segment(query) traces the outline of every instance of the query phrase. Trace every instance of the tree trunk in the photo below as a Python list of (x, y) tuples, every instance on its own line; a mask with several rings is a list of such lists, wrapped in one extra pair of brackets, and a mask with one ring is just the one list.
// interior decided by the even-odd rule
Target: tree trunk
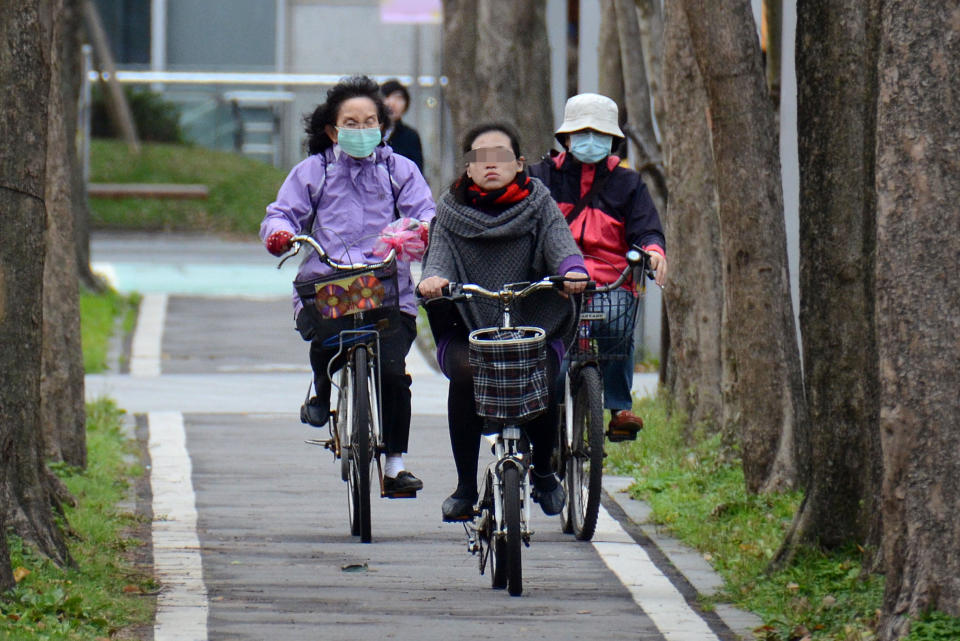
[(624, 81), (627, 122), (623, 130), (635, 144), (638, 156), (632, 159), (634, 165), (644, 179), (659, 212), (665, 210), (667, 197), (666, 186), (662, 168), (662, 157), (654, 129), (650, 101), (650, 94), (636, 7), (633, 0), (614, 0)]
[(547, 41), (545, 0), (444, 0), (444, 73), (449, 80), (446, 90), (458, 146), (457, 153), (458, 161), (460, 154), (459, 143), (467, 130), (480, 122), (503, 120), (513, 123), (522, 137), (522, 154), (534, 161), (552, 147), (553, 137), (552, 105), (549, 83), (549, 48), (543, 45)]
[(41, 381), (41, 419), (46, 457), (81, 467), (86, 466), (84, 375), (80, 331), (78, 276), (73, 225), (73, 200), (72, 177), (78, 163), (73, 142), (76, 130), (77, 96), (74, 90), (77, 85), (70, 62), (80, 57), (71, 34), (78, 8), (73, 0), (53, 0), (53, 37), (51, 75), (48, 108), (48, 126), (46, 170), (47, 238), (44, 264), (42, 376)]
[(664, 11), (661, 5), (661, 0), (634, 0), (639, 13), (641, 39), (645, 56), (649, 91), (653, 99), (654, 115), (658, 125), (664, 123), (666, 118), (664, 106), (664, 39)]
[(626, 123), (627, 113), (625, 105), (624, 82), (619, 39), (617, 28), (617, 17), (614, 2), (611, 0), (601, 3), (601, 16), (598, 57), (599, 61), (598, 78), (598, 93), (614, 100), (618, 107), (618, 124), (622, 127)]
[[(0, 220), (0, 304), (0, 514), (6, 526), (60, 564), (70, 559), (62, 535), (54, 520), (55, 489), (43, 460), (40, 417), (40, 397), (45, 209), (44, 197), (47, 131), (47, 99), (50, 88), (50, 37), (52, 17), (49, 5), (38, 0), (23, 0), (17, 3), (0, 3), (0, 85), (6, 89), (0, 93), (0, 128)], [(0, 575), (0, 584), (8, 577), (6, 567)], [(0, 530), (0, 545), (5, 546), (4, 530)]]
[(718, 191), (726, 318), (723, 326), (724, 362), (724, 428), (740, 435), (743, 468), (749, 492), (770, 491), (793, 487), (804, 470), (797, 468), (806, 431), (806, 416), (795, 327), (790, 296), (778, 144), (777, 137), (762, 134), (775, 131), (774, 116), (763, 78), (757, 35), (749, 0), (719, 4), (702, 0), (683, 0), (694, 50), (708, 96)]
[(960, 103), (955, 92), (960, 68), (960, 9), (956, 3), (884, 3), (881, 9), (876, 170), (877, 208), (877, 334), (881, 394), (880, 425), (884, 466), (882, 506), (886, 588), (878, 639), (887, 641), (899, 638), (909, 629), (909, 617), (934, 609), (960, 617), (960, 428), (960, 262), (960, 127)]
[(707, 113), (707, 98), (691, 46), (688, 25), (679, 0), (667, 0), (664, 6), (664, 107), (668, 115), (663, 127), (667, 180), (670, 197), (664, 221), (667, 244), (671, 258), (669, 281), (663, 292), (669, 322), (670, 346), (666, 363), (666, 384), (679, 409), (688, 414), (690, 427), (705, 424), (710, 430), (718, 426), (722, 415), (720, 330), (722, 321), (723, 303), (719, 225), (717, 214), (716, 185)]
[(783, 12), (782, 0), (763, 0), (762, 9), (763, 20), (765, 25), (764, 36), (764, 49), (766, 57), (765, 66), (765, 77), (769, 94), (773, 102), (775, 109), (779, 109), (781, 83), (782, 47), (782, 34)]
[(817, 544), (830, 549), (852, 542), (878, 549), (880, 541), (879, 501), (881, 470), (875, 319), (874, 258), (876, 243), (875, 153), (877, 80), (876, 73), (878, 22), (875, 0), (809, 0), (798, 4), (797, 41), (798, 113), (800, 169), (800, 247), (801, 326), (810, 425), (811, 463), (805, 498), (779, 556), (789, 560), (797, 544)]

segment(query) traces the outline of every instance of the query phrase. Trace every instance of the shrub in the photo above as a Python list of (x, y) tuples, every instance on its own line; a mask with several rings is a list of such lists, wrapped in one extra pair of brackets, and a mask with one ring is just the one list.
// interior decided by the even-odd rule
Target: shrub
[[(124, 90), (134, 121), (140, 139), (146, 141), (176, 143), (183, 143), (184, 139), (179, 120), (179, 110), (175, 104), (164, 99), (162, 95), (143, 88), (135, 88), (127, 86)], [(94, 85), (92, 96), (91, 133), (92, 137), (109, 138), (120, 138), (120, 133), (110, 118), (103, 90), (100, 85)]]

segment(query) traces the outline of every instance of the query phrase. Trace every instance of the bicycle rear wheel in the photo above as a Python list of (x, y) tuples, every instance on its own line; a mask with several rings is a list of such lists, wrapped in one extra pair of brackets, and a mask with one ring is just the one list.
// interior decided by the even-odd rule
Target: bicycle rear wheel
[(487, 551), (491, 580), (491, 588), (496, 589), (504, 589), (507, 585), (507, 578), (506, 543), (503, 537), (497, 534), (497, 525), (494, 512), (493, 498), (494, 484), (493, 471), (488, 469), (485, 481), (486, 485), (480, 503), (481, 507), (480, 522), (480, 533)]
[(373, 455), (373, 444), (371, 439), (370, 416), (370, 397), (368, 391), (368, 375), (367, 352), (365, 348), (359, 347), (353, 351), (353, 374), (352, 399), (353, 419), (351, 429), (351, 467), (350, 480), (351, 502), (353, 509), (351, 528), (353, 533), (360, 536), (363, 543), (371, 543), (370, 492)]
[(577, 540), (590, 540), (595, 532), (599, 509), (602, 487), (603, 448), (604, 444), (602, 390), (598, 369), (592, 365), (587, 365), (580, 369), (574, 398), (573, 425), (573, 449), (569, 456), (564, 480), (568, 494), (567, 519)]
[(515, 465), (506, 465), (503, 471), (503, 482), (502, 487), (504, 514), (506, 558), (507, 589), (511, 596), (520, 596), (522, 592), (522, 563), (521, 554), (522, 542), (520, 512), (521, 502), (520, 472)]

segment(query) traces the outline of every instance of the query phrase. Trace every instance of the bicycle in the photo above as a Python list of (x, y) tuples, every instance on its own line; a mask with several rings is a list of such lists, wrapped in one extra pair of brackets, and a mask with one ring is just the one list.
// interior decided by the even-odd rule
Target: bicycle
[[(622, 330), (634, 327), (640, 298), (644, 290), (643, 278), (638, 286), (629, 290), (632, 296), (617, 298), (606, 295), (621, 288), (638, 266), (643, 265), (641, 273), (650, 275), (643, 251), (632, 249), (626, 253), (627, 265), (614, 283), (598, 286), (592, 281), (585, 291), (578, 323), (577, 336), (566, 357), (569, 367), (563, 382), (564, 394), (561, 413), (563, 427), (559, 447), (561, 473), (567, 495), (567, 504), (561, 516), (561, 527), (565, 533), (573, 533), (578, 540), (589, 541), (595, 532), (601, 498), (605, 435), (603, 421), (603, 387), (600, 362), (627, 358), (627, 342), (632, 338)], [(626, 435), (610, 434), (611, 441), (627, 440)]]
[(511, 306), (517, 301), (537, 291), (562, 288), (564, 276), (554, 276), (532, 283), (526, 282), (506, 284), (496, 292), (477, 285), (451, 283), (440, 298), (455, 301), (467, 300), (476, 295), (498, 302), (501, 319), (499, 326), (474, 330), (469, 335), (470, 364), (474, 372), (474, 387), (477, 412), (485, 421), (484, 434), (492, 443), (495, 460), (486, 467), (473, 519), (464, 522), (468, 551), (479, 556), (479, 569), (482, 576), (489, 565), (492, 587), (496, 589), (506, 588), (511, 596), (522, 595), (522, 546), (529, 546), (533, 532), (530, 528), (531, 516), (530, 444), (520, 425), (546, 410), (549, 385), (546, 376), (546, 332), (539, 327), (513, 326), (511, 319)]
[[(324, 347), (336, 349), (327, 366), (327, 377), (337, 389), (337, 403), (327, 422), (329, 439), (306, 439), (307, 444), (320, 446), (332, 452), (341, 465), (341, 480), (348, 483), (348, 508), (351, 533), (365, 543), (372, 541), (370, 495), (375, 461), (381, 498), (415, 498), (416, 492), (384, 493), (382, 457), (384, 450), (382, 430), (381, 389), (379, 373), (380, 335), (389, 325), (391, 313), (397, 310), (396, 301), (389, 305), (382, 280), (393, 278), (392, 292), (396, 298), (396, 252), (392, 249), (380, 263), (341, 263), (333, 259), (315, 239), (307, 234), (291, 237), (292, 249), (283, 257), (278, 268), (288, 259), (297, 254), (304, 243), (313, 248), (324, 263), (334, 269), (334, 275), (304, 283), (294, 283), (304, 305), (314, 305), (320, 313), (327, 338), (323, 342)], [(335, 384), (333, 375), (338, 366), (340, 371)]]

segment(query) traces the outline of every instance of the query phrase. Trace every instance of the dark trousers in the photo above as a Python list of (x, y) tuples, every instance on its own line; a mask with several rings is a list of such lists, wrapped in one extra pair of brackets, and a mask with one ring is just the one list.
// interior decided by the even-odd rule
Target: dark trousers
[[(451, 445), (458, 476), (458, 487), (454, 495), (463, 498), (474, 498), (477, 493), (477, 476), (479, 451), (485, 419), (477, 415), (474, 400), (473, 377), (468, 358), (468, 342), (466, 333), (456, 332), (446, 348), (442, 368), (450, 379), (448, 394), (448, 422)], [(547, 348), (547, 379), (550, 383), (547, 411), (522, 425), (533, 446), (533, 466), (542, 475), (553, 471), (551, 459), (556, 442), (559, 419), (558, 403), (559, 395), (558, 375), (560, 362), (555, 350)]]
[[(416, 336), (416, 322), (414, 317), (400, 312), (393, 312), (388, 317), (389, 326), (380, 332), (379, 347), (379, 375), (381, 383), (381, 413), (384, 443), (388, 454), (406, 453), (408, 446), (411, 411), (411, 378), (406, 372), (405, 358)], [(334, 343), (332, 347), (323, 346), (324, 340), (337, 332), (329, 332), (330, 324), (326, 321), (320, 322), (315, 309), (307, 304), (297, 317), (297, 328), (304, 340), (311, 340), (310, 357), (317, 394), (329, 398), (331, 386), (327, 373), (328, 364), (338, 351), (338, 344)], [(330, 371), (338, 371), (343, 364), (343, 354), (333, 364)]]

